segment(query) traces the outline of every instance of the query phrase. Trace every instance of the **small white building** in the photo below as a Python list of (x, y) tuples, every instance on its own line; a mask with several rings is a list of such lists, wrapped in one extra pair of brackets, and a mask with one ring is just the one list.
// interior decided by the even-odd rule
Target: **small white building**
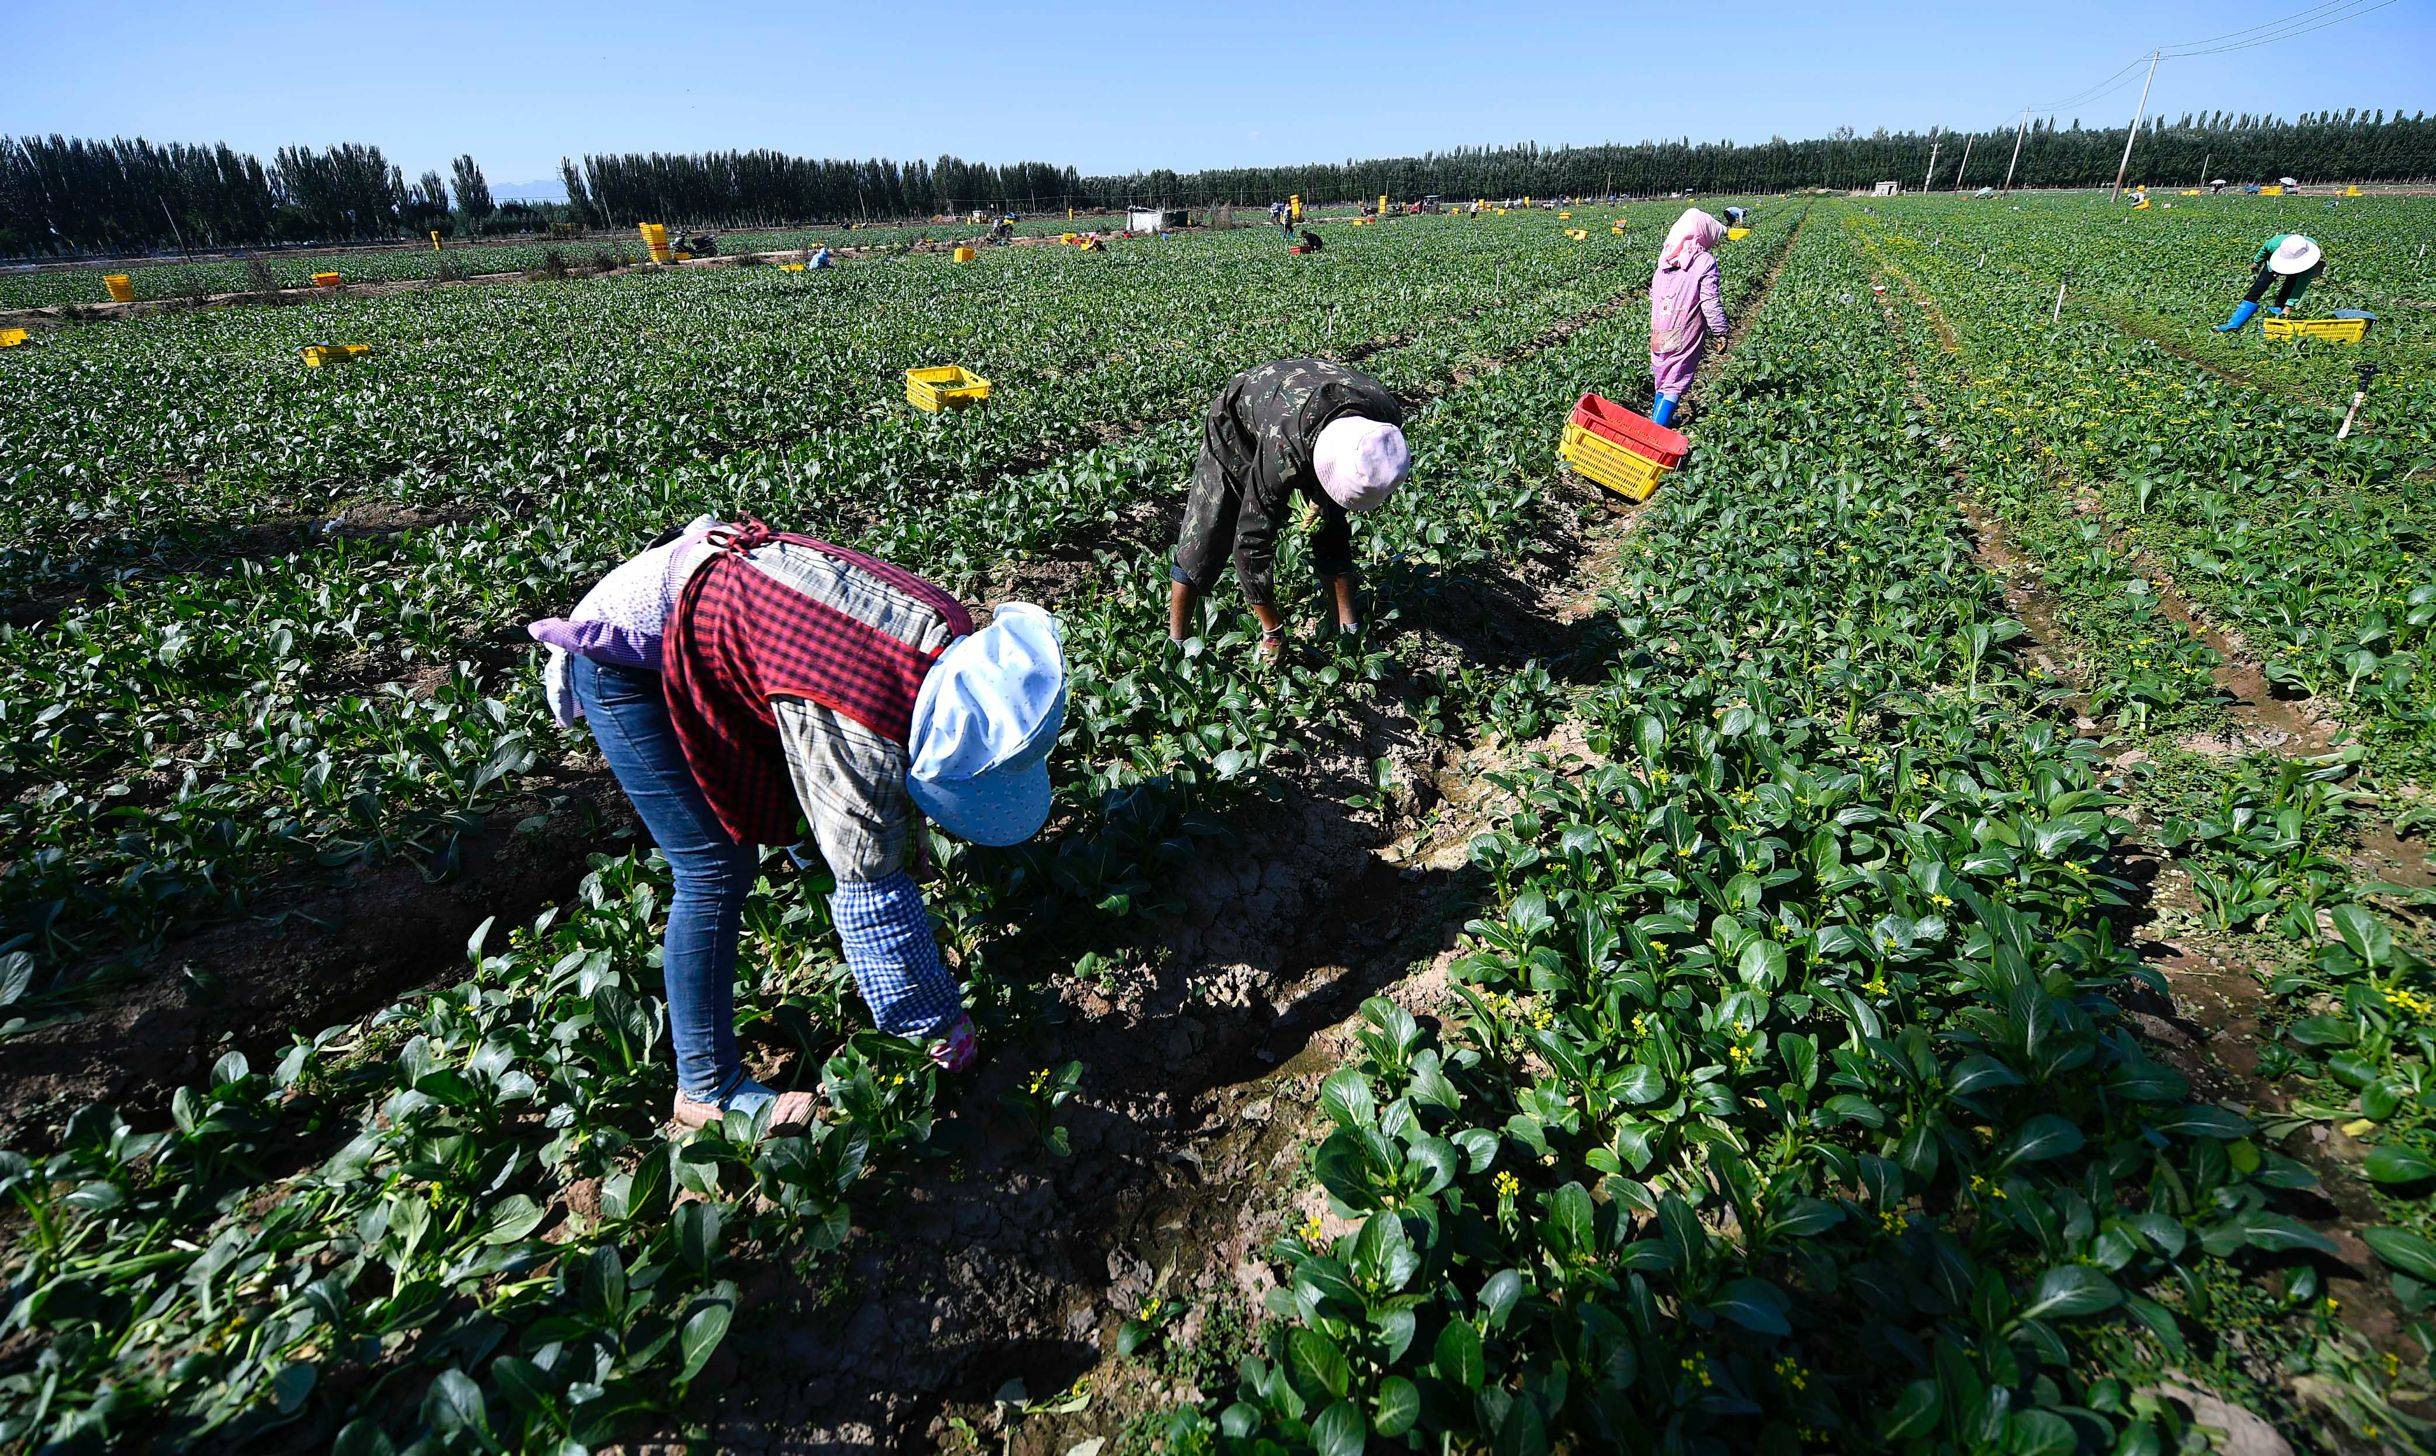
[(1188, 212), (1182, 208), (1134, 207), (1128, 211), (1128, 230), (1138, 234), (1150, 234), (1186, 226), (1188, 222)]
[(1899, 195), (1901, 189), (1899, 181), (1889, 180), (1875, 183), (1873, 195), (1882, 197)]

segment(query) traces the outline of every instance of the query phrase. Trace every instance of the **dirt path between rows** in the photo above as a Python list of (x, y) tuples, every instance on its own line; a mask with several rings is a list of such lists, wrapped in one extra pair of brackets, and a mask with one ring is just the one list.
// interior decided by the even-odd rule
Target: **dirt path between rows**
[[(2166, 1062), (2191, 1080), (2197, 1095), (2254, 1117), (2287, 1113), (2294, 1099), (2279, 1082), (2259, 1075), (2260, 1053), (2274, 1041), (2261, 959), (2236, 936), (2205, 932), (2188, 870), (2165, 850), (2133, 842), (2114, 868), (2134, 890), (2118, 926), (2168, 988), (2163, 996), (2120, 996), (2127, 1019)], [(2344, 1323), (2375, 1349), (2407, 1355), (2409, 1321), (2360, 1230), (2385, 1223), (2358, 1169), (2367, 1149), (2323, 1123), (2312, 1122), (2280, 1149), (2307, 1165), (2320, 1179), (2318, 1191), (2293, 1197), (2295, 1216), (2334, 1243), (2339, 1255), (2319, 1263)], [(1946, 437), (1938, 437), (1978, 561), (2000, 582), (2006, 606), (2029, 630), (2021, 651), (2066, 685), (2084, 682), (2084, 674), (2037, 566), (2013, 547), (2000, 516), (1979, 499), (1967, 466)], [(2256, 667), (2223, 648), (2226, 659), (2217, 681), (2229, 691), (2227, 741), (2244, 745), (2237, 751), (2316, 752), (2333, 743), (2333, 732), (2262, 691), (2254, 698), (2234, 685), (2266, 682)], [(1898, 279), (1915, 306), (1924, 310), (1947, 354), (1960, 347), (1941, 309), (1901, 270), (1881, 261), (1880, 274)], [(1914, 405), (1933, 420), (1937, 413), (1922, 385), (1919, 362), (1906, 347), (1904, 365)], [(2078, 693), (2069, 701), (2085, 733), (2103, 728)], [(1878, 305), (1900, 344), (1901, 331), (1892, 301), (1881, 295)], [(2175, 620), (2199, 626), (2184, 607)]]

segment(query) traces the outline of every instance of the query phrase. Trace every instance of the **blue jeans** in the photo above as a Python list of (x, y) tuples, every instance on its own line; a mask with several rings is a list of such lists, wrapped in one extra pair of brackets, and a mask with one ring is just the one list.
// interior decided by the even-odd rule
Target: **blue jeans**
[(692, 1100), (715, 1102), (743, 1077), (734, 1031), (733, 985), (742, 907), (758, 874), (759, 846), (736, 843), (715, 817), (684, 759), (666, 707), (659, 673), (570, 657), (569, 684), (608, 765), (672, 869), (674, 889), (664, 940), (664, 978), (681, 1094)]

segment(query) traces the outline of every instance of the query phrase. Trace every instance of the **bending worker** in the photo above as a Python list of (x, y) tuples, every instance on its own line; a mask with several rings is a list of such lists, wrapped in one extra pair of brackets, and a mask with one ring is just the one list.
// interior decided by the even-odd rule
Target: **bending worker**
[(567, 617), (536, 622), (527, 630), (549, 648), (544, 683), (561, 724), (585, 717), (600, 751), (674, 873), (663, 966), (678, 1076), (673, 1121), (696, 1129), (731, 1111), (769, 1112), (771, 1126), (806, 1126), (814, 1110), (810, 1092), (779, 1093), (747, 1076), (737, 1051), (732, 993), (742, 907), (759, 872), (760, 845), (796, 843), (802, 819), (838, 882), (829, 902), (853, 979), (881, 1031), (929, 1042), (932, 1061), (954, 1072), (975, 1058), (974, 1030), (907, 865), (923, 815), (960, 838), (986, 845), (1013, 845), (1039, 832), (1050, 810), (1046, 757), (1061, 729), (1067, 698), (1059, 623), (1039, 607), (1010, 602), (978, 633), (966, 609), (942, 590), (890, 563), (750, 521), (721, 525), (703, 517), (610, 572)]
[(2272, 236), (2258, 251), (2251, 262), (2256, 274), (2242, 302), (2237, 304), (2227, 322), (2216, 327), (2215, 332), (2237, 332), (2255, 316), (2270, 287), (2280, 282), (2275, 303), (2268, 307), (2269, 314), (2279, 317), (2301, 297), (2323, 270), (2324, 260), (2320, 244), (2304, 235), (2295, 233)]
[(1362, 514), (1382, 504), (1410, 472), (1400, 404), (1378, 381), (1349, 367), (1306, 357), (1275, 362), (1238, 374), (1210, 406), (1171, 574), (1170, 638), (1186, 639), (1198, 598), (1212, 589), (1231, 556), (1244, 594), (1262, 627), (1262, 651), (1273, 657), (1281, 651), (1285, 628), (1274, 594), (1276, 540), (1300, 497), (1317, 515), (1311, 546), (1315, 573), (1329, 585), (1340, 630), (1358, 627), (1349, 514)]
[(1724, 228), (1705, 211), (1689, 209), (1675, 222), (1666, 239), (1651, 284), (1650, 355), (1656, 393), (1650, 419), (1663, 426), (1669, 423), (1695, 375), (1704, 348), (1712, 336), (1722, 340), (1729, 326), (1722, 304), (1718, 267), (1712, 251), (1723, 236)]

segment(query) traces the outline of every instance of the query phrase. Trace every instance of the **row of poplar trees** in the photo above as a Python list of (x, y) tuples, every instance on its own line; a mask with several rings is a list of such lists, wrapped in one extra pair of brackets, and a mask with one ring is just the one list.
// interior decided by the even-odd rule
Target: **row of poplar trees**
[[(2085, 187), (2111, 184), (2122, 154), (2125, 127), (2089, 128), (2048, 118), (1985, 130), (1858, 134), (1847, 127), (1826, 138), (1746, 144), (1676, 141), (1554, 148), (1532, 144), (1457, 149), (1408, 157), (1289, 167), (1220, 169), (1188, 174), (1160, 171), (1085, 179), (1093, 201), (1170, 198), (1261, 205), (1298, 193), (1307, 199), (1411, 198), (1434, 194), (1450, 199), (1693, 192), (1771, 193), (1807, 188), (1851, 189), (1894, 179), (1907, 191), (2003, 184), (2010, 164), (2015, 187)], [(2277, 179), (2413, 182), (2436, 178), (2436, 116), (2354, 109), (2305, 115), (2295, 120), (2219, 112), (2152, 121), (2141, 132), (2128, 180), (2182, 188), (2220, 177), (2236, 184)]]
[[(1029, 161), (1000, 167), (943, 156), (934, 161), (813, 159), (772, 151), (593, 155), (560, 163), (565, 205), (496, 204), (473, 157), (457, 157), (450, 177), (427, 171), (411, 184), (377, 146), (281, 147), (270, 162), (229, 148), (120, 138), (0, 137), (0, 255), (21, 256), (383, 239), (439, 228), (470, 232), (535, 229), (547, 222), (624, 226), (643, 220), (721, 226), (918, 217), (1002, 206), (1038, 210), (1144, 202), (1226, 201), (1257, 206), (1298, 192), (1307, 199), (1635, 194), (1853, 188), (1888, 179), (1943, 188), (2001, 184), (2019, 136), (2015, 186), (2101, 186), (2113, 179), (2125, 130), (2042, 119), (2018, 129), (1857, 134), (1745, 144), (1673, 141), (1549, 149), (1530, 143), (1331, 164), (1081, 177), (1074, 168)], [(2181, 187), (2206, 178), (2401, 181), (2436, 179), (2436, 117), (2355, 109), (2283, 118), (2215, 111), (2152, 124), (2140, 139), (2131, 180)]]
[(281, 147), (270, 162), (219, 143), (207, 146), (121, 138), (105, 141), (52, 137), (0, 137), (0, 254), (17, 256), (171, 248), (250, 246), (283, 242), (380, 240), (434, 229), (479, 232), (505, 211), (496, 204), (481, 170), (470, 155), (454, 159), (449, 179), (428, 170), (411, 184), (377, 146), (345, 142), (327, 148)]

